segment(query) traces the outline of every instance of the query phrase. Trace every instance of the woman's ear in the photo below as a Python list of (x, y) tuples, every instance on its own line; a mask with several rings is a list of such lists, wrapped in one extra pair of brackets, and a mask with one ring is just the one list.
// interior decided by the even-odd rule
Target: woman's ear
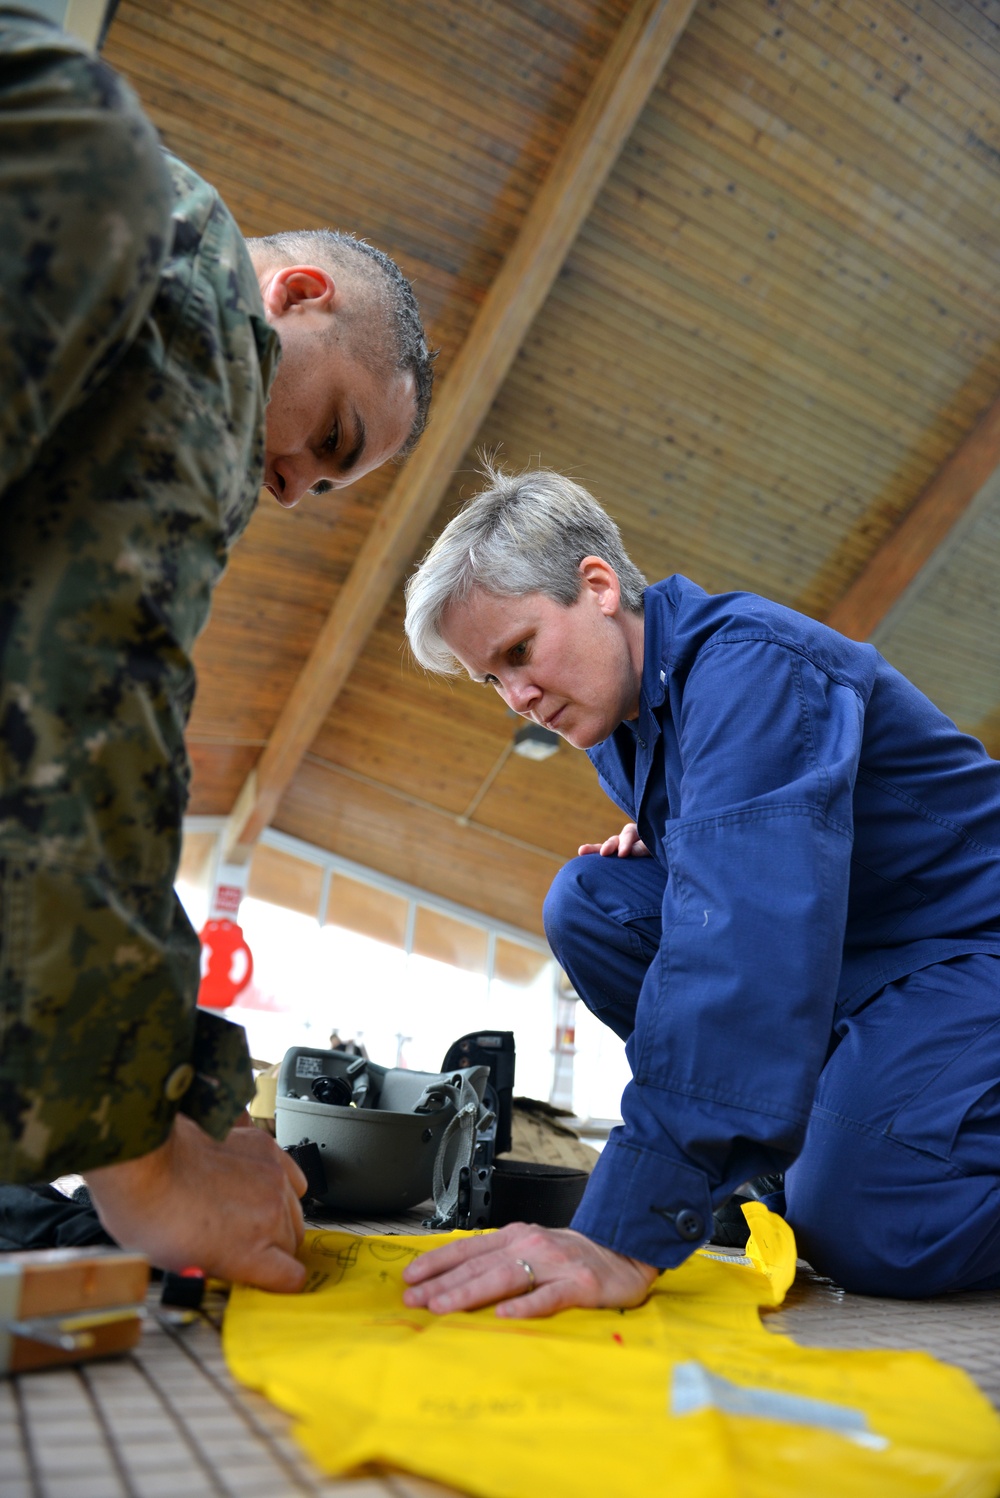
[(609, 617), (615, 615), (620, 610), (621, 596), (620, 584), (616, 571), (602, 558), (596, 555), (584, 557), (579, 564), (578, 570), (581, 577), (582, 588), (592, 593), (602, 612)]

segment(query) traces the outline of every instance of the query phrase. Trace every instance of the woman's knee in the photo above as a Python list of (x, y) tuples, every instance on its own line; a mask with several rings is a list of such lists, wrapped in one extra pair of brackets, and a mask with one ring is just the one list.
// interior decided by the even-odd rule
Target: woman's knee
[[(659, 895), (642, 887), (630, 860), (605, 859), (593, 854), (572, 859), (556, 876), (542, 911), (549, 944), (582, 1001), (601, 1020), (625, 1040), (633, 1032), (638, 995), (659, 938)], [(639, 932), (635, 921), (651, 923), (655, 930)]]
[(914, 1300), (950, 1293), (964, 1288), (961, 1264), (941, 1264), (933, 1252), (924, 1256), (918, 1251), (910, 1258), (890, 1253), (878, 1239), (872, 1242), (863, 1225), (843, 1218), (836, 1233), (819, 1235), (794, 1227), (799, 1254), (821, 1275), (832, 1280), (848, 1293), (883, 1298)]
[(565, 932), (579, 932), (592, 939), (598, 935), (618, 945), (623, 939), (630, 950), (638, 944), (648, 961), (656, 950), (661, 935), (661, 911), (666, 874), (664, 870), (651, 858), (619, 858), (588, 854), (571, 859), (556, 875), (543, 908), (545, 928), (550, 940), (557, 939)]
[(578, 857), (562, 867), (556, 875), (544, 900), (542, 913), (545, 932), (550, 945), (557, 956), (565, 940), (582, 924), (586, 927), (588, 914), (592, 909), (592, 903), (582, 884), (582, 871), (578, 866), (584, 863), (584, 858)]
[(852, 1293), (903, 1299), (920, 1299), (973, 1287), (1000, 1271), (1000, 1225), (997, 1221), (996, 1182), (950, 1172), (946, 1164), (897, 1147), (876, 1137), (867, 1140), (854, 1133), (839, 1151), (807, 1149), (785, 1176), (787, 1218), (794, 1231), (799, 1254), (818, 1272)]

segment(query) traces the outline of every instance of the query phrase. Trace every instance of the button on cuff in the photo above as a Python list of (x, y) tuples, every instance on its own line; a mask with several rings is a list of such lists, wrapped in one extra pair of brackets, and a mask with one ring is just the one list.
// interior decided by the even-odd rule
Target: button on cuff
[(675, 1211), (653, 1205), (652, 1210), (669, 1222), (671, 1222), (682, 1239), (692, 1242), (703, 1239), (706, 1235), (704, 1218), (700, 1213), (689, 1207), (683, 1207)]
[(664, 1270), (682, 1263), (710, 1234), (712, 1219), (711, 1195), (706, 1174), (692, 1166), (626, 1142), (614, 1131), (596, 1164), (571, 1226), (602, 1245)]
[(194, 1067), (189, 1063), (181, 1063), (168, 1076), (164, 1085), (164, 1093), (169, 1102), (177, 1102), (187, 1093), (194, 1079)]

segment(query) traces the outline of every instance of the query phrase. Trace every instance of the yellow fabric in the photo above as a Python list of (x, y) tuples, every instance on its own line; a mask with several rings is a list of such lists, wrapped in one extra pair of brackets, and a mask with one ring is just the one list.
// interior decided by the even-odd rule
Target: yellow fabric
[(232, 1373), (296, 1417), (299, 1440), (323, 1470), (336, 1475), (370, 1462), (406, 1469), (488, 1498), (645, 1498), (683, 1493), (684, 1498), (925, 1498), (994, 1498), (1000, 1488), (1000, 1418), (966, 1375), (921, 1353), (807, 1350), (762, 1328), (757, 1308), (779, 1305), (795, 1274), (795, 1245), (789, 1227), (758, 1203), (745, 1209), (753, 1231), (746, 1258), (734, 1260), (704, 1250), (659, 1278), (646, 1305), (630, 1311), (569, 1311), (547, 1320), (509, 1321), (488, 1310), (440, 1317), (403, 1307), (401, 1271), (411, 1259), (450, 1237), (362, 1237), (311, 1231), (304, 1250), (310, 1276), (304, 1295), (290, 1298), (237, 1286), (225, 1317), (224, 1346)]

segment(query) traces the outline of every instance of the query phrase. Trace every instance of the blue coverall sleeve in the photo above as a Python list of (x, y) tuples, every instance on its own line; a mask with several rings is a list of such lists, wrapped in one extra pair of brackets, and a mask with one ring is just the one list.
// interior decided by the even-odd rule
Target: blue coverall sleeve
[(711, 1207), (755, 1173), (787, 1164), (800, 1149), (815, 1087), (828, 1048), (842, 955), (852, 846), (852, 798), (862, 736), (863, 707), (852, 685), (837, 681), (798, 650), (772, 640), (744, 639), (713, 644), (701, 650), (682, 690), (670, 704), (682, 766), (680, 799), (664, 822), (658, 856), (668, 867), (661, 944), (640, 993), (629, 1051), (633, 1077), (622, 1100), (624, 1127), (611, 1135), (572, 1226), (611, 1248), (664, 1268), (678, 1263), (711, 1232)]

